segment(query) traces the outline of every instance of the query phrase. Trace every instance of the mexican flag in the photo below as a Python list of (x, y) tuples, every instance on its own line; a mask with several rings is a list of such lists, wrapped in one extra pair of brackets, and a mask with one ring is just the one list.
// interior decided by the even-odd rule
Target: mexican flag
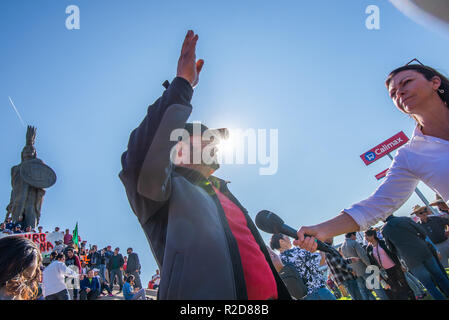
[(74, 229), (72, 237), (72, 241), (74, 245), (76, 250), (79, 250), (79, 242), (78, 238), (79, 240), (78, 233), (78, 223), (77, 221), (76, 225), (75, 229)]

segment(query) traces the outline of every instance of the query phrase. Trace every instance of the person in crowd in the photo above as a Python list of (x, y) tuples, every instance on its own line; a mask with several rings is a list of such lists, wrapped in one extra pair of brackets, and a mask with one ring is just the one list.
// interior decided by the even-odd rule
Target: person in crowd
[(100, 276), (103, 282), (106, 280), (106, 264), (105, 249), (103, 249), (100, 251), (98, 264), (99, 272)]
[(109, 282), (111, 285), (112, 287), (113, 283), (110, 277), (110, 272), (107, 267), (109, 264), (110, 258), (111, 258), (113, 254), (112, 247), (109, 245), (108, 245), (105, 250), (105, 255), (104, 253), (105, 258), (105, 262), (106, 268), (105, 273), (105, 277)]
[(27, 226), (25, 229), (25, 233), (30, 233), (34, 231), (32, 229), (31, 226)]
[(155, 274), (152, 277), (153, 289), (156, 290), (159, 288), (160, 280), (161, 278), (159, 269), (157, 269)]
[[(449, 200), (449, 185), (443, 177), (449, 177), (449, 79), (434, 69), (420, 64), (410, 64), (414, 59), (406, 65), (392, 71), (385, 82), (391, 98), (398, 109), (415, 120), (416, 126), (411, 139), (399, 149), (389, 169), (385, 179), (372, 195), (366, 199), (353, 205), (334, 218), (322, 223), (312, 226), (302, 226), (298, 232), (298, 240), (294, 243), (307, 250), (316, 251), (315, 237), (321, 240), (331, 237), (360, 230), (365, 230), (379, 221), (385, 219), (402, 206), (413, 193), (419, 181), (422, 181), (442, 196), (444, 201)], [(305, 233), (312, 237), (304, 237)]]
[(401, 263), (402, 267), (407, 271), (404, 274), (407, 281), (407, 283), (413, 292), (415, 297), (415, 300), (420, 300), (424, 299), (427, 295), (427, 293), (423, 285), (419, 281), (418, 279), (411, 274), (401, 259)]
[(399, 259), (395, 254), (388, 249), (385, 242), (377, 237), (377, 231), (374, 229), (370, 229), (365, 232), (365, 237), (369, 244), (367, 248), (367, 254), (369, 258), (370, 264), (375, 265), (384, 270), (388, 274), (387, 282), (391, 288), (394, 301), (395, 300), (406, 300), (409, 298), (415, 301), (415, 295), (409, 286), (405, 277), (405, 274)]
[(126, 270), (127, 270), (127, 266), (128, 260), (127, 256), (124, 256), (123, 259), (124, 259), (123, 270), (125, 274), (127, 273)]
[(1, 225), (0, 226), (0, 233), (5, 234), (13, 234), (13, 231), (7, 228), (6, 227), (6, 223), (1, 224), (4, 225), (3, 226), (3, 230)]
[(13, 233), (16, 234), (20, 234), (24, 232), (21, 230), (22, 226), (20, 224), (16, 224), (14, 228), (14, 229)]
[(134, 283), (134, 277), (133, 275), (129, 275), (126, 279), (125, 283), (123, 287), (123, 295), (126, 301), (127, 300), (146, 300), (146, 298), (145, 289), (141, 288), (142, 289), (134, 288), (133, 289)]
[[(365, 300), (376, 300), (376, 299), (366, 285), (366, 279), (370, 274), (366, 272), (368, 266), (371, 265), (369, 258), (366, 252), (362, 247), (360, 243), (356, 241), (356, 232), (352, 232), (345, 235), (345, 240), (341, 246), (342, 256), (346, 258), (357, 257), (360, 259), (350, 264), (351, 268), (355, 271), (356, 275), (356, 279), (359, 286), (360, 291)], [(378, 286), (380, 287), (374, 289), (379, 299), (384, 300), (389, 300), (388, 297), (382, 287)]]
[(95, 277), (94, 276), (94, 272), (92, 269), (88, 270), (87, 274), (84, 278), (80, 283), (80, 300), (97, 300), (100, 294), (100, 288), (101, 288), (99, 279)]
[(426, 231), (422, 226), (414, 222), (411, 218), (405, 217), (397, 217), (390, 215), (381, 229), (388, 249), (402, 258), (412, 274), (422, 283), (433, 298), (437, 300), (444, 300), (445, 298), (435, 285), (434, 280), (447, 297), (449, 297), (449, 279), (445, 271), (441, 268), (437, 257), (434, 256), (433, 245), (428, 238)]
[(56, 233), (60, 232), (60, 228), (59, 227), (55, 227), (54, 232)]
[(79, 276), (79, 274), (66, 266), (65, 261), (65, 256), (62, 254), (58, 254), (55, 260), (51, 262), (49, 266), (46, 267), (43, 272), (43, 294), (46, 300), (71, 300), (69, 293), (66, 286), (65, 280), (65, 276), (69, 276), (75, 278)]
[[(331, 252), (325, 252), (325, 258), (331, 274), (333, 278), (336, 282), (344, 287), (349, 293), (353, 300), (363, 300), (364, 298), (360, 290), (356, 279), (356, 275), (355, 271), (351, 268), (350, 264), (360, 259), (357, 257), (347, 258), (343, 258), (342, 256), (336, 249), (332, 248)], [(333, 244), (333, 239), (331, 238), (323, 241), (330, 246), (334, 245)]]
[(70, 231), (71, 230), (67, 229), (66, 228), (63, 240), (65, 245), (68, 245), (72, 240), (72, 234), (71, 236)]
[(290, 263), (284, 264), (279, 256), (267, 245), (267, 249), (270, 255), (271, 260), (280, 277), (284, 283), (288, 290), (292, 298), (296, 300), (304, 299), (307, 295), (308, 290), (305, 284), (304, 280), (299, 273), (294, 264)]
[(106, 290), (108, 294), (109, 297), (115, 296), (112, 293), (112, 289), (109, 285), (109, 283), (105, 280), (107, 279), (102, 278), (100, 274), (99, 269), (94, 269), (94, 272), (95, 278), (96, 276), (99, 281), (100, 285), (100, 295), (105, 295), (104, 292), (104, 290)]
[(71, 250), (74, 252), (75, 252), (75, 250), (73, 242), (71, 242), (65, 247), (63, 252), (67, 259), (67, 257), (68, 251)]
[[(143, 122), (131, 133), (127, 150), (121, 157), (122, 169), (119, 176), (125, 187), (129, 202), (144, 231), (163, 274), (159, 291), (159, 299), (222, 299), (239, 300), (292, 299), (274, 266), (262, 238), (247, 211), (228, 189), (227, 182), (211, 175), (220, 167), (217, 161), (217, 144), (226, 133), (226, 129), (209, 130), (206, 125), (186, 123), (192, 111), (191, 101), (204, 61), (196, 59), (196, 47), (198, 36), (190, 29), (185, 38), (178, 63), (177, 75), (160, 98), (149, 108)], [(205, 277), (205, 270), (213, 270), (213, 276)], [(177, 283), (182, 285), (169, 285), (169, 281)], [(171, 137), (173, 133), (180, 133), (175, 138)], [(182, 135), (181, 142), (176, 138)]]
[(122, 273), (124, 261), (123, 257), (119, 252), (119, 247), (115, 248), (114, 252), (109, 261), (108, 269), (110, 270), (110, 281), (111, 286), (113, 286), (115, 278), (117, 277), (117, 279), (119, 287), (119, 293), (122, 292), (123, 284), (123, 273)]
[(88, 266), (85, 261), (81, 261), (81, 273), (79, 274), (86, 275), (87, 275), (89, 269)]
[(438, 208), (439, 212), (442, 216), (448, 216), (449, 214), (449, 207), (447, 203), (443, 200), (439, 194), (436, 194), (436, 199), (435, 201), (430, 203), (429, 206), (435, 206)]
[(38, 228), (38, 233), (43, 233), (43, 228), (44, 227), (40, 226)]
[(138, 255), (137, 253), (133, 252), (133, 250), (130, 246), (127, 250), (128, 257), (126, 272), (129, 275), (133, 275), (134, 277), (135, 287), (138, 288), (142, 288), (142, 285), (140, 277), (141, 267)]
[(87, 258), (89, 262), (89, 266), (91, 269), (98, 268), (99, 268), (101, 257), (100, 252), (99, 254), (97, 245), (93, 245), (91, 250)]
[(297, 247), (293, 247), (289, 237), (281, 234), (274, 234), (271, 238), (270, 245), (271, 249), (279, 251), (281, 260), (284, 265), (291, 264), (297, 269), (307, 288), (307, 296), (303, 299), (308, 300), (335, 300), (335, 296), (327, 289), (325, 279), (323, 274), (319, 269), (320, 265), (325, 264), (324, 254), (322, 255), (318, 253), (311, 253)]
[(419, 219), (419, 224), (425, 229), (427, 234), (431, 240), (436, 246), (441, 255), (440, 261), (445, 269), (449, 267), (449, 241), (447, 229), (447, 226), (449, 226), (449, 217), (435, 216), (428, 216), (432, 214), (429, 209), (425, 206), (422, 207), (417, 204), (413, 209), (412, 215), (416, 215)]
[(31, 300), (37, 297), (39, 284), (41, 273), (42, 257), (38, 246), (32, 241), (23, 237), (12, 236), (0, 239), (0, 300)]
[[(65, 263), (67, 267), (74, 266), (76, 267), (72, 267), (72, 270), (78, 267), (78, 274), (82, 274), (82, 267), (80, 261), (80, 260), (72, 248), (70, 248), (66, 251), (65, 258)], [(73, 296), (74, 300), (77, 300), (78, 296), (78, 288), (73, 288)], [(72, 284), (75, 284), (75, 279), (72, 279)]]
[(332, 292), (336, 298), (337, 300), (342, 298), (343, 296), (342, 292), (340, 290), (337, 285), (332, 279), (330, 274), (329, 274), (326, 282), (328, 287)]
[(62, 242), (62, 240), (56, 240), (55, 242), (55, 246), (53, 250), (54, 251), (58, 253), (63, 253), (65, 248), (65, 246)]
[(15, 229), (14, 226), (15, 228), (15, 224), (16, 223), (12, 222), (12, 218), (10, 217), (8, 217), (5, 222), (6, 224), (6, 229), (13, 231)]
[(52, 251), (49, 256), (50, 263), (55, 260), (56, 260), (56, 258), (59, 253), (55, 251)]
[(4, 232), (6, 229), (6, 224), (4, 223), (0, 223), (0, 232)]

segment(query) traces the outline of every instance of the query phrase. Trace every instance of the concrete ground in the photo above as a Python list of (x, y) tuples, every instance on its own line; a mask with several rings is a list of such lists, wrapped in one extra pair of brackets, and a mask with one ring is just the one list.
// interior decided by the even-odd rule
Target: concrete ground
[[(111, 297), (107, 296), (100, 296), (98, 300), (124, 300), (123, 293), (118, 293), (119, 287), (116, 285), (115, 285), (113, 290), (112, 291), (113, 296)], [(146, 289), (146, 295), (147, 299), (152, 300), (156, 300), (157, 298), (157, 290)], [(72, 290), (69, 290), (69, 292), (73, 300), (73, 294)]]

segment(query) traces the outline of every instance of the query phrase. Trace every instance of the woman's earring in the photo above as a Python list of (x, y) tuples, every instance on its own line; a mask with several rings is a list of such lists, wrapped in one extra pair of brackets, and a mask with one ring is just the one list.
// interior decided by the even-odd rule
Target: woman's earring
[(443, 94), (444, 92), (445, 94), (445, 90), (443, 89), (438, 89), (439, 93)]

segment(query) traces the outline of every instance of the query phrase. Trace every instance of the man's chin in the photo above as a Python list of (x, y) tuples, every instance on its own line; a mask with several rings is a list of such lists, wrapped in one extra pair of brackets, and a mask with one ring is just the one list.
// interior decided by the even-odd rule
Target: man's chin
[(212, 163), (214, 164), (206, 165), (206, 166), (210, 168), (214, 171), (218, 170), (220, 167), (221, 166), (217, 163)]

